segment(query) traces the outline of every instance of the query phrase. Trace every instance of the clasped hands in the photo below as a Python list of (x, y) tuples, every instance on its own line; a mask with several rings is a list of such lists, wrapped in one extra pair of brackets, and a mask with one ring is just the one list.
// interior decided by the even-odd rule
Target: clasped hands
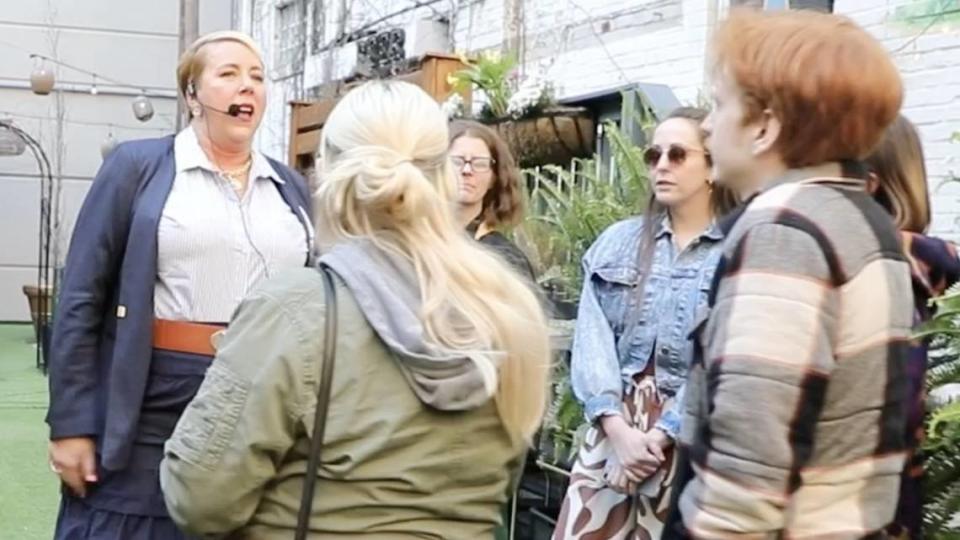
[(653, 428), (645, 432), (629, 425), (620, 415), (602, 416), (601, 427), (613, 447), (615, 455), (608, 459), (604, 472), (605, 481), (613, 489), (621, 493), (632, 493), (636, 491), (638, 484), (656, 472), (665, 460), (664, 450), (673, 443), (661, 429)]

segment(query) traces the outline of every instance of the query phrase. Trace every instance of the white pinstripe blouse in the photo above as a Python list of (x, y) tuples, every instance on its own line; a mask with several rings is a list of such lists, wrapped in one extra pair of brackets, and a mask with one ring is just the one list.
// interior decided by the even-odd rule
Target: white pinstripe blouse
[(176, 136), (174, 149), (176, 174), (172, 188), (164, 207), (158, 229), (158, 267), (154, 295), (154, 315), (160, 319), (223, 323), (228, 322), (239, 303), (262, 278), (274, 275), (282, 269), (300, 267), (307, 261), (308, 235), (299, 219), (285, 202), (275, 184), (284, 182), (261, 153), (254, 152), (248, 188), (241, 200), (226, 178), (219, 175), (202, 150), (193, 129), (189, 127)]

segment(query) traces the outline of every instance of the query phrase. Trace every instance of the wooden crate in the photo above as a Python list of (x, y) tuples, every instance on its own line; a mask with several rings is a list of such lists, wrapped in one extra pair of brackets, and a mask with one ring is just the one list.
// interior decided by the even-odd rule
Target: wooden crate
[[(321, 133), (326, 120), (341, 96), (318, 101), (293, 101), (289, 103), (291, 118), (290, 125), (288, 159), (289, 165), (306, 176), (312, 185), (315, 156), (319, 146)], [(447, 80), (449, 75), (465, 67), (458, 57), (446, 54), (430, 53), (424, 56), (420, 63), (419, 69), (395, 78), (420, 86), (440, 103), (444, 101), (454, 92)], [(463, 95), (465, 106), (469, 108), (471, 96), (468, 89)], [(344, 89), (352, 88), (352, 84)]]

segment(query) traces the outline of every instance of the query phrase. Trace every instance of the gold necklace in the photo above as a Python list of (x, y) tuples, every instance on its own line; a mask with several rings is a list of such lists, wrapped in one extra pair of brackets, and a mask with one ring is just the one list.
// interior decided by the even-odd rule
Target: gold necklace
[(246, 174), (250, 169), (252, 165), (252, 156), (244, 164), (237, 168), (228, 170), (222, 170), (221, 173), (227, 176), (236, 176), (242, 174)]
[(238, 168), (229, 170), (223, 170), (219, 173), (229, 181), (237, 193), (241, 193), (245, 186), (245, 181), (252, 166), (252, 157), (249, 157), (245, 164)]

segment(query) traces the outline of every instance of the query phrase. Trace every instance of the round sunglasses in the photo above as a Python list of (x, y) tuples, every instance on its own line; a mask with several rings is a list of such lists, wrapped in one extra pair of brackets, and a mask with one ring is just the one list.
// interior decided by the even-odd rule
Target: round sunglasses
[[(702, 153), (709, 155), (707, 151), (702, 149), (688, 148), (678, 144), (672, 144), (667, 148), (666, 153), (669, 163), (675, 166), (678, 166), (684, 163), (689, 153)], [(664, 153), (664, 149), (657, 145), (647, 147), (643, 154), (643, 159), (648, 168), (655, 168), (660, 161)]]

